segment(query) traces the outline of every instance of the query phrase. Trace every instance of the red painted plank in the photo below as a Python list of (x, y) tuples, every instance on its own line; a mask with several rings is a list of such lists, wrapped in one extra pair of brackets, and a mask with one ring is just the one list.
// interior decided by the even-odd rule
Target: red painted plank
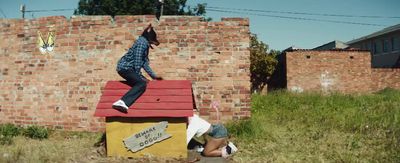
[(191, 89), (192, 87), (192, 85), (191, 81), (187, 80), (162, 80), (158, 81), (150, 81), (147, 86), (150, 88), (182, 88)]
[(164, 80), (160, 81), (150, 81), (147, 86), (147, 88), (143, 95), (131, 106), (127, 114), (118, 111), (112, 108), (112, 103), (121, 98), (131, 87), (123, 82), (117, 81), (111, 81), (107, 82), (103, 90), (103, 93), (98, 104), (95, 112), (95, 116), (104, 116), (109, 117), (113, 116), (130, 117), (183, 117), (192, 116), (193, 112), (193, 106), (192, 87), (191, 81), (185, 80)]
[(95, 116), (102, 117), (186, 117), (193, 116), (193, 110), (140, 110), (130, 109), (129, 108), (128, 113), (123, 113), (118, 111), (114, 109), (97, 109), (95, 112)]
[[(149, 81), (146, 87), (151, 89), (153, 88), (160, 89), (176, 89), (183, 88), (190, 89), (191, 87), (191, 82), (187, 80), (163, 80), (159, 81)], [(106, 90), (121, 89), (130, 89), (131, 86), (127, 85), (124, 81), (108, 81), (104, 89)]]
[[(143, 110), (192, 110), (193, 108), (193, 103), (189, 102), (191, 103), (134, 103), (130, 108), (134, 109)], [(98, 103), (97, 107), (97, 111), (99, 109), (112, 109), (112, 103)]]
[[(160, 95), (165, 96), (183, 96), (192, 95), (192, 90), (190, 89), (146, 89), (146, 90), (143, 95), (150, 96), (156, 96)], [(103, 96), (122, 96), (129, 90), (103, 90)]]
[[(181, 102), (192, 102), (193, 100), (191, 95), (189, 96), (151, 96), (143, 95), (134, 103), (145, 103), (164, 102), (174, 102), (172, 103)], [(123, 96), (102, 96), (99, 102), (100, 103), (107, 103), (114, 102), (120, 99)]]

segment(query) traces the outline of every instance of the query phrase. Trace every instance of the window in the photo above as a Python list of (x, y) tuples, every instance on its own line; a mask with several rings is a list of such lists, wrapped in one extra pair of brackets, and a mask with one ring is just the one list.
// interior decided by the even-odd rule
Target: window
[(372, 50), (371, 46), (371, 42), (369, 40), (367, 43), (367, 50), (371, 51)]
[(382, 45), (381, 41), (374, 41), (374, 54), (378, 54), (382, 52)]
[(392, 51), (395, 51), (400, 50), (400, 37), (392, 37), (391, 40), (392, 47)]
[(388, 52), (389, 50), (389, 40), (385, 39), (384, 41), (383, 39), (383, 52)]
[(391, 39), (392, 51), (396, 50), (395, 49), (395, 42), (394, 44), (395, 38), (393, 36)]
[(366, 50), (366, 42), (365, 42), (361, 44), (361, 50)]

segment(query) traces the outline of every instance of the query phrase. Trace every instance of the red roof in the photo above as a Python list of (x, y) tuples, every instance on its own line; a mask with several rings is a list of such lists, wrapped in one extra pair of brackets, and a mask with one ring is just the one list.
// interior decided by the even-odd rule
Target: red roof
[(111, 81), (107, 82), (95, 112), (95, 116), (102, 117), (111, 117), (115, 116), (120, 117), (187, 117), (193, 115), (194, 103), (192, 93), (191, 81), (186, 80), (163, 80), (159, 81), (150, 81), (147, 86), (146, 90), (143, 94), (130, 108), (127, 113), (120, 112), (112, 108), (112, 104), (123, 96), (131, 87), (125, 83), (120, 81)]

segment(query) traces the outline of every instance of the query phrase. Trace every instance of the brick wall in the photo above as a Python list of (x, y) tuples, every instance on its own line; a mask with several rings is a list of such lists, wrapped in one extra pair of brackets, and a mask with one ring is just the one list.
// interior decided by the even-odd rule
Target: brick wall
[[(152, 23), (158, 34), (161, 45), (150, 51), (150, 63), (155, 72), (167, 79), (176, 80), (192, 80), (196, 102), (202, 116), (212, 121), (216, 120), (216, 112), (209, 107), (212, 101), (220, 101), (222, 120), (237, 119), (250, 116), (250, 112), (249, 41), (249, 19), (237, 18), (223, 18), (221, 22), (204, 22), (198, 17), (165, 16), (158, 23), (153, 16), (117, 16), (113, 19), (108, 16), (94, 16), (74, 17), (69, 19), (59, 16), (28, 20), (14, 19), (0, 19), (0, 38), (2, 42), (0, 46), (0, 123), (35, 124), (69, 130), (81, 130), (98, 131), (104, 129), (104, 118), (93, 117), (94, 110), (101, 94), (101, 90), (107, 80), (123, 80), (115, 71), (115, 65), (118, 60), (132, 44), (148, 23)], [(41, 31), (46, 37), (48, 31), (55, 31), (56, 35), (55, 50), (49, 54), (41, 54), (37, 46), (37, 31)]]
[(400, 69), (384, 68), (371, 68), (371, 55), (369, 51), (346, 50), (328, 50), (324, 51), (312, 50), (296, 50), (294, 51), (286, 52), (285, 56), (286, 60), (286, 67), (287, 89), (294, 91), (312, 91), (354, 93), (361, 93), (378, 91), (388, 87), (393, 88), (400, 89)]
[(378, 91), (376, 90), (381, 90), (388, 87), (391, 88), (400, 89), (400, 68), (373, 68), (372, 71), (372, 90)]
[(287, 52), (286, 55), (287, 83), (287, 87), (289, 90), (300, 91), (317, 91), (330, 92), (335, 91), (348, 93), (353, 92), (366, 92), (370, 91), (371, 83), (371, 64), (370, 53), (365, 51), (322, 51), (300, 50), (299, 51)]

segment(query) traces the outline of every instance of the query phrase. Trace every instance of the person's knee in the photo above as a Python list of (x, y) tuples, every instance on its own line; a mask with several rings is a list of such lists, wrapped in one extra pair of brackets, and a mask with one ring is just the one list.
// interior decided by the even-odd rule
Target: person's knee
[(137, 87), (139, 87), (141, 89), (146, 89), (147, 85), (147, 82), (143, 81), (139, 82), (137, 82)]
[(205, 149), (202, 153), (202, 155), (207, 157), (211, 155), (210, 151), (205, 151)]

